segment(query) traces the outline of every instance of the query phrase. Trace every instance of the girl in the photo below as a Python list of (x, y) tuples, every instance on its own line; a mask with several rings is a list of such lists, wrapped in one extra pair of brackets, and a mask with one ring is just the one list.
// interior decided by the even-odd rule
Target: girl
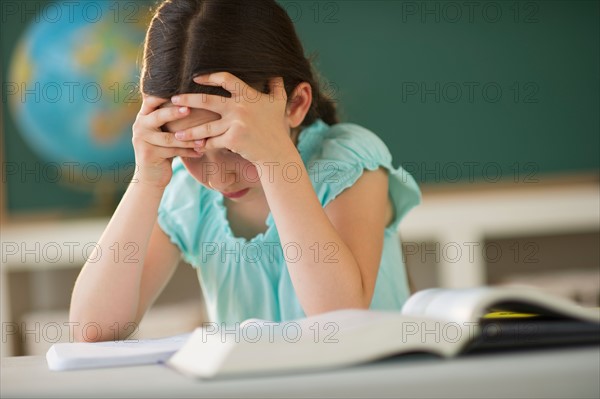
[[(283, 321), (343, 308), (400, 309), (409, 293), (397, 231), (401, 218), (420, 201), (420, 192), (413, 178), (401, 168), (395, 169), (388, 149), (374, 133), (355, 124), (339, 123), (333, 103), (323, 95), (289, 17), (275, 1), (218, 0), (167, 0), (159, 6), (147, 32), (141, 81), (143, 103), (132, 129), (137, 168), (134, 178), (99, 242), (100, 250), (115, 245), (137, 249), (136, 256), (123, 259), (90, 255), (97, 260), (84, 266), (74, 288), (69, 319), (79, 327), (76, 339), (88, 341), (115, 339), (125, 338), (163, 289), (182, 257), (197, 270), (211, 322), (234, 323), (253, 318)], [(97, 326), (93, 335), (81, 327), (91, 323)]]

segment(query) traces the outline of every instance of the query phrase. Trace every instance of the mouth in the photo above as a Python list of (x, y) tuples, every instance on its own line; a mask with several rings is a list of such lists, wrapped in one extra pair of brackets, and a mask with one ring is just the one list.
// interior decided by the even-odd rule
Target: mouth
[(222, 191), (223, 196), (227, 197), (228, 198), (239, 198), (245, 195), (249, 190), (249, 188), (247, 188), (236, 192), (224, 193)]

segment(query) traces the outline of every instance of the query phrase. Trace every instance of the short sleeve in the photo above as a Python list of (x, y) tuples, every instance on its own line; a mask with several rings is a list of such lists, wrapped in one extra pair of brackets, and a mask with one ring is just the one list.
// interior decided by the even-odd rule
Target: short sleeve
[(158, 215), (157, 220), (160, 227), (169, 237), (172, 242), (179, 247), (185, 260), (191, 263), (194, 257), (197, 253), (199, 229), (200, 225), (201, 195), (201, 185), (195, 181), (187, 171), (179, 158), (175, 158), (172, 165), (173, 175), (163, 194), (158, 210)]
[(395, 169), (392, 164), (392, 157), (385, 143), (376, 135), (368, 129), (352, 123), (340, 123), (330, 127), (322, 142), (318, 156), (308, 162), (307, 167), (317, 195), (324, 207), (347, 188), (352, 186), (362, 175), (364, 170), (375, 170), (382, 166), (388, 170), (389, 182), (389, 194), (394, 206), (394, 218), (388, 227), (395, 229), (407, 212), (421, 202), (421, 193), (415, 180), (407, 171), (400, 167)]

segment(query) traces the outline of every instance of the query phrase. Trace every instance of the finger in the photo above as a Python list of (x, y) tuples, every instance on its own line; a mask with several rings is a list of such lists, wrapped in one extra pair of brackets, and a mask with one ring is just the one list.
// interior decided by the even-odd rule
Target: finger
[(198, 140), (212, 137), (220, 135), (226, 133), (229, 127), (223, 119), (219, 119), (217, 120), (208, 122), (198, 125), (179, 131), (175, 132), (175, 139), (182, 141)]
[(231, 101), (231, 98), (226, 97), (214, 94), (198, 93), (188, 93), (184, 94), (180, 94), (172, 97), (171, 102), (176, 105), (181, 106), (186, 106), (192, 108), (199, 108), (208, 110), (220, 114), (224, 112), (227, 103)]
[(171, 106), (167, 107), (163, 107), (156, 110), (147, 116), (144, 121), (143, 124), (148, 127), (152, 128), (157, 129), (169, 122), (177, 120), (189, 115), (190, 111), (188, 107)]
[(248, 90), (249, 86), (243, 81), (234, 75), (228, 72), (215, 72), (215, 73), (200, 75), (194, 77), (193, 81), (199, 84), (204, 84), (216, 86), (219, 86), (228, 91), (234, 96), (238, 96), (242, 94)]
[(221, 135), (207, 138), (203, 148), (206, 152), (208, 150), (224, 148), (229, 150), (235, 153), (239, 153), (231, 144), (227, 135)]
[(143, 97), (143, 102), (139, 114), (143, 115), (147, 115), (156, 109), (161, 105), (168, 101), (168, 99), (158, 97), (144, 94)]
[(190, 148), (192, 149), (196, 147), (200, 148), (204, 146), (205, 142), (201, 140), (181, 141), (177, 139), (173, 133), (167, 132), (164, 133), (160, 132), (155, 132), (147, 134), (143, 137), (146, 142), (155, 146), (165, 147), (182, 148)]
[(162, 147), (158, 147), (154, 150), (156, 150), (156, 154), (159, 158), (163, 159), (167, 159), (172, 158), (176, 156), (192, 158), (201, 158), (204, 154), (193, 149), (176, 148)]

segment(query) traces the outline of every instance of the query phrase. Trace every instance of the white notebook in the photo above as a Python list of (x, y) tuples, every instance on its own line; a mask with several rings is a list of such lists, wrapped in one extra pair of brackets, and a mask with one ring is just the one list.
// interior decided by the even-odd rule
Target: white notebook
[(158, 339), (112, 341), (92, 343), (56, 343), (48, 350), (46, 357), (49, 368), (56, 371), (121, 366), (126, 366), (164, 362), (172, 356), (190, 337), (190, 333)]

